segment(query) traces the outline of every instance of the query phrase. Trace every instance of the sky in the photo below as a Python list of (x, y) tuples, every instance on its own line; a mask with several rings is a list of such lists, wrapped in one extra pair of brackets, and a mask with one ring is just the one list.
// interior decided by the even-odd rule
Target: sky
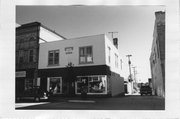
[(151, 79), (150, 65), (149, 56), (150, 58), (151, 49), (153, 38), (153, 34), (155, 18), (155, 11), (165, 11), (165, 8), (162, 6), (149, 6), (142, 6), (16, 6), (16, 24), (23, 24), (36, 21), (40, 22), (44, 25), (51, 29), (56, 31), (58, 33), (67, 38), (73, 38), (93, 35), (102, 34), (110, 32), (119, 32), (113, 35), (118, 38), (119, 52), (123, 61), (122, 67), (124, 71), (122, 75), (125, 79), (129, 76), (128, 64), (128, 58), (125, 56), (130, 54), (132, 55), (131, 59), (132, 65), (136, 67), (137, 74), (136, 77), (138, 81), (143, 82), (147, 82), (149, 77)]

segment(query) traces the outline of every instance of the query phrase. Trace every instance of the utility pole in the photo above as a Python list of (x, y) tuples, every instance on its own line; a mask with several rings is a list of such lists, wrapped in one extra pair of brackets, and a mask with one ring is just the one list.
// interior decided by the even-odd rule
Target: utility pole
[(134, 80), (136, 83), (136, 66), (132, 67), (134, 72)]
[(126, 55), (126, 57), (128, 57), (129, 70), (130, 75), (129, 76), (129, 81), (131, 84), (131, 95), (133, 92), (133, 87), (131, 74), (131, 64), (130, 57), (133, 55)]
[(113, 35), (115, 33), (119, 33), (117, 32), (109, 32), (107, 33), (111, 33), (112, 37), (112, 40), (114, 38)]
[(129, 70), (130, 76), (129, 75), (130, 80), (132, 80), (131, 75), (131, 64), (130, 57), (133, 55), (126, 55), (126, 57), (128, 57)]

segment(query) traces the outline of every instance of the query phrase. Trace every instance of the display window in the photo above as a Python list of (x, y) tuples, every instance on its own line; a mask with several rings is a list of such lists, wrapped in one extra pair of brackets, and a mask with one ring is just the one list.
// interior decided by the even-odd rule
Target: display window
[(90, 94), (107, 94), (107, 83), (106, 76), (104, 75), (98, 75), (96, 76), (79, 76), (77, 77), (76, 88), (76, 93), (79, 94), (80, 94), (82, 89), (86, 88), (87, 93)]
[(26, 78), (25, 81), (25, 90), (28, 90), (33, 88), (33, 79), (29, 78)]
[(48, 86), (47, 87), (49, 92), (53, 94), (61, 94), (62, 92), (62, 78), (60, 77), (49, 77), (48, 80)]

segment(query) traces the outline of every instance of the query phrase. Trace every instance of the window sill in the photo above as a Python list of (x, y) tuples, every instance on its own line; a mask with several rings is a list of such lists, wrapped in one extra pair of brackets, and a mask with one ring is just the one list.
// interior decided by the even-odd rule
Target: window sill
[(79, 63), (79, 65), (89, 64), (93, 64), (95, 62), (87, 62), (83, 63)]
[(47, 67), (59, 66), (61, 66), (59, 64), (55, 64), (49, 65), (48, 63)]

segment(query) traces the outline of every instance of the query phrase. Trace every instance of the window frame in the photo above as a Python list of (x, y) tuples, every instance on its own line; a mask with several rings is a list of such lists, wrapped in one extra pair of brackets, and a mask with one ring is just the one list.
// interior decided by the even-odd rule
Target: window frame
[(118, 64), (119, 66), (118, 60), (118, 56), (115, 52), (115, 67), (118, 68), (119, 67)]
[[(106, 95), (108, 91), (108, 80), (107, 75), (88, 75), (84, 76), (77, 76), (77, 79), (83, 78), (87, 78), (88, 90), (87, 94), (90, 95)], [(101, 78), (103, 78), (101, 77), (105, 78), (105, 86), (104, 84), (105, 89), (104, 92), (98, 93), (100, 92), (97, 93), (89, 92), (89, 88), (90, 84), (89, 86), (90, 82), (101, 82), (100, 79)], [(80, 95), (78, 94), (82, 94), (78, 92), (78, 83), (81, 83), (83, 81), (79, 80), (81, 81), (76, 81), (75, 84), (75, 94)], [(99, 80), (93, 80), (93, 78), (97, 78)], [(91, 78), (92, 78), (92, 81), (88, 80)]]
[(111, 62), (111, 49), (108, 45), (108, 61), (110, 65)]
[[(93, 63), (93, 46), (82, 46), (84, 47), (79, 47), (79, 60), (79, 64), (89, 64)], [(90, 47), (91, 49), (91, 53), (92, 61), (88, 62), (87, 57), (88, 59), (88, 55), (87, 51), (89, 51), (86, 49)], [(85, 58), (85, 62), (81, 62), (81, 56), (84, 56)], [(83, 48), (84, 48), (84, 55), (81, 55), (81, 50), (80, 49)]]
[[(32, 49), (30, 49), (29, 52), (28, 60), (29, 62), (34, 62), (34, 50)], [(32, 50), (32, 55), (31, 53)], [(31, 60), (32, 57), (32, 61)]]
[[(49, 50), (48, 53), (48, 66), (54, 66), (59, 65), (60, 55), (60, 50), (58, 49), (54, 50)], [(55, 54), (58, 50), (58, 63), (55, 64), (55, 58), (56, 60)], [(52, 63), (51, 65), (49, 60), (50, 58), (50, 52), (54, 53), (53, 54), (52, 59)]]

